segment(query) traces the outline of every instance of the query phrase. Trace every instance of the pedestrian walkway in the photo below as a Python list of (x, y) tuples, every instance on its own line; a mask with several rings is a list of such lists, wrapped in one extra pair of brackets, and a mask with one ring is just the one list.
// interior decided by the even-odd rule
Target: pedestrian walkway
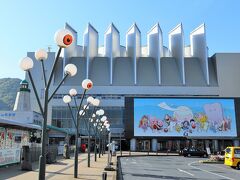
[[(115, 180), (116, 178), (116, 171), (104, 171), (105, 166), (106, 168), (108, 158), (107, 153), (100, 157), (102, 158), (97, 158), (97, 162), (94, 161), (94, 154), (91, 154), (91, 167), (87, 167), (87, 153), (83, 153), (85, 154), (80, 154), (78, 159), (79, 161), (78, 175), (78, 179), (87, 180), (101, 180), (102, 178), (102, 174), (103, 172), (107, 172), (107, 180)], [(74, 159), (72, 156), (71, 159), (59, 159), (56, 163), (52, 164), (47, 164), (46, 171), (46, 179), (55, 180), (65, 180), (76, 179), (73, 177), (74, 171)], [(38, 163), (33, 163), (33, 171), (21, 171), (20, 166), (21, 165), (16, 165), (3, 168), (0, 168), (0, 180), (4, 179), (17, 180), (33, 180), (38, 179)], [(116, 156), (112, 158), (113, 166), (113, 168), (116, 169)]]

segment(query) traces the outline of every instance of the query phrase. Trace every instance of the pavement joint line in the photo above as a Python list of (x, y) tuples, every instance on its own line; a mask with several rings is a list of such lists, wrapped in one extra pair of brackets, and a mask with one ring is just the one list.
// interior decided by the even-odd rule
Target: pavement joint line
[[(55, 172), (47, 172), (46, 170), (46, 173), (51, 173), (45, 177), (47, 178), (50, 178), (55, 176), (55, 174), (58, 174), (74, 166), (74, 162), (73, 164), (66, 167), (62, 169)], [(78, 161), (78, 163), (82, 162), (88, 159), (87, 157), (83, 159)], [(93, 155), (90, 156), (93, 157)]]
[(233, 180), (235, 179), (225, 176), (215, 173), (214, 173), (210, 171), (208, 171), (204, 169), (199, 168), (195, 166), (192, 165), (195, 163), (199, 163), (199, 161), (193, 161), (195, 162), (188, 163), (188, 166), (192, 167), (192, 168), (200, 170), (206, 172), (210, 174), (224, 178), (231, 180)]
[[(226, 170), (226, 168), (222, 167), (216, 166), (213, 164), (206, 164), (206, 165), (215, 167), (219, 169), (223, 169)], [(240, 172), (235, 170), (231, 168), (227, 169), (240, 174)]]
[(181, 169), (176, 169), (179, 171), (185, 173), (189, 175), (194, 176), (194, 174), (193, 174)]

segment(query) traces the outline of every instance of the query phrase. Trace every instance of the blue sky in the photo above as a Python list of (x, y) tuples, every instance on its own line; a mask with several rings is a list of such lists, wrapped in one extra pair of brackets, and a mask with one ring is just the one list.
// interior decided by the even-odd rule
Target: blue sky
[(53, 39), (54, 34), (59, 28), (63, 27), (65, 22), (68, 22), (74, 29), (78, 31), (78, 41), (81, 45), (83, 40), (82, 35), (88, 21), (99, 31), (99, 45), (103, 44), (104, 33), (108, 25), (113, 22), (120, 32), (121, 40), (121, 45), (125, 45), (125, 33), (132, 24), (136, 22), (142, 33), (142, 45), (146, 45), (146, 33), (155, 23), (159, 22), (163, 33), (164, 45), (168, 47), (168, 32), (181, 22), (183, 23), (185, 38), (185, 44), (189, 45), (189, 33), (195, 28), (204, 22), (206, 23), (207, 37), (207, 41), (209, 48), (209, 55), (219, 52), (240, 52), (240, 36), (236, 36), (240, 31), (240, 20), (239, 22), (240, 13), (239, 9), (240, 5), (240, 1), (236, 0), (141, 0), (89, 0), (91, 1), (75, 0), (61, 1), (53, 0), (49, 1), (45, 0), (40, 1), (24, 0), (1, 0), (0, 5), (0, 37), (1, 41), (0, 46), (1, 57), (0, 78), (7, 77), (13, 77), (24, 78), (24, 74), (18, 67), (19, 60), (26, 55), (27, 51), (34, 51), (40, 48), (46, 48), (50, 45), (53, 51), (57, 49)]

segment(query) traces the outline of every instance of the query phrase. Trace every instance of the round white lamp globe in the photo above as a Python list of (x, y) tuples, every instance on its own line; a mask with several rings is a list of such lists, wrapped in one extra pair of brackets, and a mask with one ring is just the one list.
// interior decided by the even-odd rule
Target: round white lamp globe
[(20, 67), (23, 71), (27, 71), (33, 68), (33, 60), (31, 58), (27, 57), (26, 57), (21, 60), (19, 65)]
[(63, 98), (63, 102), (67, 104), (71, 102), (71, 97), (69, 95), (65, 95)]
[(84, 105), (83, 108), (85, 109), (89, 109), (89, 106), (88, 105)]
[(73, 88), (74, 89), (70, 89), (69, 92), (70, 96), (76, 96), (77, 94), (77, 90)]
[(100, 102), (100, 100), (96, 98), (93, 100), (93, 105), (95, 106), (99, 106)]
[(57, 45), (62, 48), (65, 48), (71, 45), (74, 39), (71, 31), (70, 31), (66, 29), (62, 29), (58, 30), (55, 34), (54, 39)]
[(83, 89), (88, 90), (92, 88), (93, 84), (93, 83), (90, 79), (86, 79), (82, 81), (82, 85)]
[(92, 104), (94, 99), (92, 96), (89, 96), (87, 99), (87, 103), (88, 103)]
[(100, 115), (104, 115), (104, 110), (102, 109), (98, 110), (100, 111)]
[(101, 119), (102, 122), (106, 121), (107, 119), (106, 115), (105, 117), (104, 115)]
[(40, 60), (39, 61), (43, 60), (43, 61), (47, 59), (48, 58), (48, 54), (44, 49), (40, 49), (35, 52), (35, 56), (36, 60)]
[(84, 116), (85, 114), (86, 113), (82, 110), (80, 110), (79, 112), (79, 116), (80, 115)]
[(67, 64), (64, 69), (65, 74), (68, 74), (70, 76), (75, 76), (77, 72), (77, 67), (73, 64)]

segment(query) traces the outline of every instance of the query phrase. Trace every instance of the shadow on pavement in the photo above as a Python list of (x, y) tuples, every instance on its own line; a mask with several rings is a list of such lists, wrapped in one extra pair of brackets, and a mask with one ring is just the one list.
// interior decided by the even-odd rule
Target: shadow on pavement
[(0, 179), (8, 179), (19, 175), (22, 174), (29, 172), (30, 171), (22, 171), (20, 165), (21, 164), (16, 164), (18, 165), (14, 165), (6, 167), (1, 167), (0, 170)]
[(55, 162), (54, 165), (69, 165), (67, 163), (61, 162)]

